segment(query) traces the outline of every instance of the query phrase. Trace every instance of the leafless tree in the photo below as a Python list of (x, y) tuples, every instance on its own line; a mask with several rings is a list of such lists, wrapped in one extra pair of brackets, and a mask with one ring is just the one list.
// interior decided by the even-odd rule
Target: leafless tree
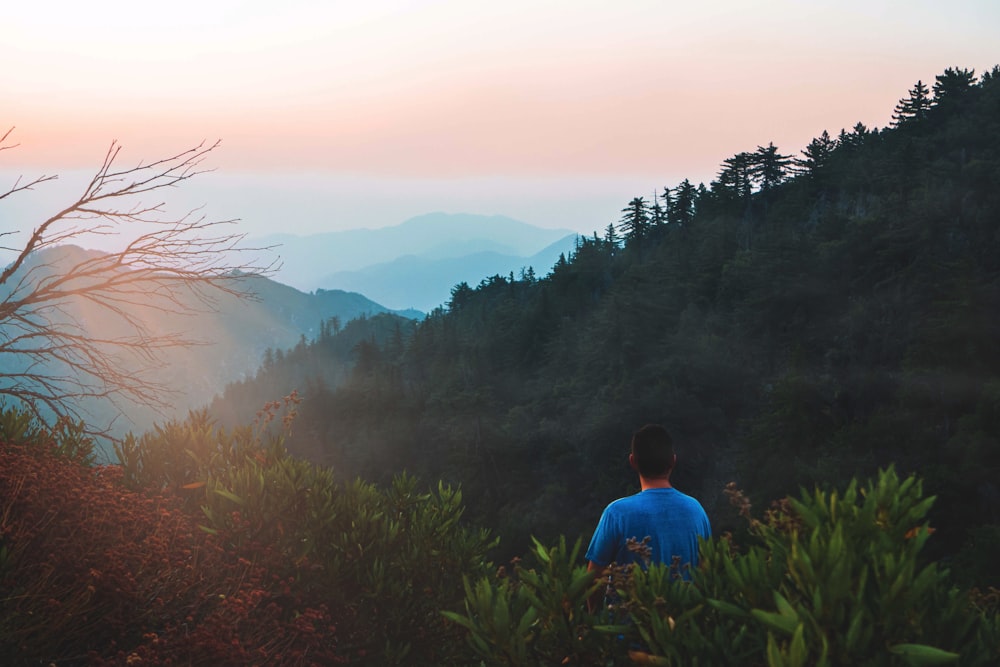
[[(124, 167), (118, 166), (121, 145), (113, 141), (100, 166), (76, 199), (50, 216), (29, 232), (0, 230), (0, 247), (15, 258), (0, 272), (0, 401), (18, 403), (42, 419), (83, 419), (82, 403), (105, 400), (120, 410), (132, 402), (162, 410), (170, 406), (169, 388), (159, 378), (158, 367), (164, 350), (203, 343), (180, 330), (171, 331), (150, 323), (149, 314), (180, 323), (183, 315), (213, 308), (220, 296), (254, 297), (247, 290), (246, 274), (269, 274), (274, 264), (260, 264), (258, 249), (243, 247), (244, 235), (230, 231), (236, 220), (209, 221), (198, 209), (178, 217), (168, 214), (164, 203), (143, 203), (207, 171), (201, 164), (220, 142), (199, 145), (166, 158)], [(122, 249), (115, 252), (84, 252), (73, 245), (93, 236), (119, 235)], [(44, 175), (29, 179), (20, 178), (0, 195), (0, 201), (53, 181), (57, 176)], [(87, 424), (88, 433), (108, 435), (111, 424)], [(0, 152), (12, 148), (9, 129), (0, 139)]]

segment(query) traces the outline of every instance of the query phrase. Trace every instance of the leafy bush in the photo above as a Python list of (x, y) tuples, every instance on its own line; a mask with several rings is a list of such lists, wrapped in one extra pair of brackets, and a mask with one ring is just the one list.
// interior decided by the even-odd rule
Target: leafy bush
[(600, 611), (589, 611), (588, 601), (598, 593), (603, 584), (579, 564), (580, 540), (568, 549), (564, 538), (551, 549), (536, 540), (530, 556), (536, 566), (528, 568), (515, 559), (511, 571), (501, 567), (493, 578), (481, 578), (475, 583), (465, 580), (465, 614), (446, 610), (445, 617), (466, 629), (469, 646), (489, 664), (516, 665), (610, 665), (618, 639), (611, 633), (626, 628), (601, 624), (607, 620)]
[(487, 532), (462, 525), (462, 492), (445, 484), (421, 493), (415, 478), (401, 474), (386, 490), (360, 481), (341, 486), (330, 470), (285, 456), (280, 437), (266, 432), (267, 416), (252, 427), (228, 433), (217, 429), (200, 413), (120, 445), (121, 465), (92, 468), (38, 444), (20, 418), (0, 413), (3, 433), (29, 439), (28, 445), (4, 438), (0, 450), (0, 663), (16, 665), (65, 661), (98, 664), (310, 665), (336, 663), (430, 665), (467, 664), (470, 655), (461, 641), (461, 628), (445, 621), (439, 611), (461, 601), (463, 576), (485, 572), (484, 555), (494, 542)]
[[(728, 492), (750, 522), (751, 545), (743, 552), (736, 550), (727, 536), (702, 543), (701, 562), (690, 583), (679, 580), (669, 564), (654, 564), (645, 569), (609, 569), (619, 599), (608, 610), (628, 622), (606, 625), (584, 612), (582, 597), (568, 593), (585, 589), (589, 580), (582, 569), (553, 568), (542, 559), (543, 567), (519, 572), (517, 579), (480, 580), (466, 585), (465, 614), (450, 612), (445, 616), (467, 629), (470, 645), (491, 665), (549, 665), (553, 655), (565, 655), (566, 664), (578, 664), (579, 648), (593, 630), (616, 635), (621, 641), (611, 644), (592, 643), (597, 651), (588, 664), (623, 664), (626, 660), (653, 665), (868, 665), (997, 664), (1000, 657), (996, 596), (971, 595), (951, 585), (948, 571), (933, 562), (922, 562), (919, 554), (933, 532), (925, 518), (935, 498), (923, 496), (921, 482), (913, 476), (901, 479), (891, 467), (863, 486), (852, 480), (843, 493), (819, 490), (775, 503), (762, 520), (751, 518), (749, 502), (733, 487)], [(582, 625), (571, 633), (545, 619), (579, 617)], [(550, 552), (537, 544), (536, 555), (566, 554), (558, 548)], [(991, 604), (972, 604), (990, 598)]]
[[(429, 492), (419, 492), (416, 478), (399, 474), (385, 490), (361, 480), (339, 484), (332, 470), (286, 455), (282, 434), (291, 428), (297, 398), (293, 395), (265, 405), (252, 426), (229, 432), (215, 428), (204, 413), (193, 413), (185, 423), (171, 423), (122, 448), (124, 474), (136, 485), (176, 489), (201, 516), (200, 530), (218, 536), (234, 552), (255, 554), (266, 548), (280, 560), (270, 568), (276, 576), (301, 581), (311, 599), (326, 601), (337, 630), (338, 650), (355, 662), (378, 664), (445, 664), (462, 658), (459, 629), (441, 620), (440, 611), (462, 599), (462, 575), (483, 573), (485, 554), (495, 543), (487, 531), (464, 527), (461, 490), (441, 484)], [(281, 433), (267, 427), (281, 423)]]
[(37, 449), (46, 448), (53, 454), (86, 465), (92, 465), (96, 460), (96, 448), (93, 438), (89, 436), (83, 422), (75, 422), (65, 417), (59, 418), (52, 428), (40, 423), (30, 412), (14, 407), (8, 407), (0, 401), (0, 442), (17, 442)]

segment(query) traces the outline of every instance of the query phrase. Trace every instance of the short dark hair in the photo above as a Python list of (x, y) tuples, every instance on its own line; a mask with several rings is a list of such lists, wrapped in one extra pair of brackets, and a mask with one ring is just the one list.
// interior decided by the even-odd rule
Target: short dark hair
[(638, 472), (644, 477), (650, 479), (662, 477), (668, 474), (672, 468), (674, 461), (674, 450), (672, 438), (663, 426), (656, 424), (647, 424), (636, 431), (632, 436), (631, 449)]

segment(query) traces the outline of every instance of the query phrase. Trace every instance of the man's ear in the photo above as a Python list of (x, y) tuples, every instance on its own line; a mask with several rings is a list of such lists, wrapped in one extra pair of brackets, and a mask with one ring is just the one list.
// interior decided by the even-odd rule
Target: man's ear
[(670, 472), (674, 469), (676, 465), (677, 459), (676, 453), (674, 453), (672, 457), (672, 461), (670, 467)]
[(634, 455), (633, 453), (630, 453), (628, 458), (629, 464), (632, 469), (636, 471), (638, 471)]

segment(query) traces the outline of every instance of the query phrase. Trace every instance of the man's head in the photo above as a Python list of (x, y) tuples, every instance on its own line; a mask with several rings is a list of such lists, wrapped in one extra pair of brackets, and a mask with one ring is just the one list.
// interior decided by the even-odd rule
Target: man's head
[(649, 424), (636, 431), (632, 436), (630, 462), (635, 470), (643, 477), (647, 479), (655, 479), (668, 477), (674, 466), (676, 459), (672, 439), (666, 429), (659, 425)]

